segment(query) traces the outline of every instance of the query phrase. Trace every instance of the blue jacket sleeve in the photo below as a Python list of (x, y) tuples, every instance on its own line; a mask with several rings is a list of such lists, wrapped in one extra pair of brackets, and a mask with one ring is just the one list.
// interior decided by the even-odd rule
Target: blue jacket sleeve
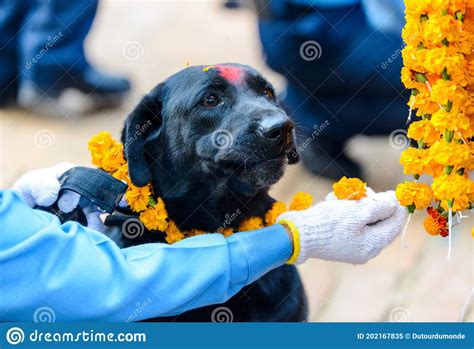
[(283, 227), (278, 225), (260, 230), (236, 234), (226, 238), (219, 234), (208, 234), (189, 238), (172, 245), (154, 243), (121, 249), (103, 234), (86, 228), (74, 222), (60, 223), (57, 217), (46, 212), (30, 209), (13, 191), (0, 191), (0, 321), (32, 321), (35, 311), (43, 306), (51, 309), (57, 321), (136, 321), (152, 317), (174, 315), (197, 307), (224, 302), (247, 284), (252, 282), (270, 270), (285, 263), (291, 255), (291, 243)]

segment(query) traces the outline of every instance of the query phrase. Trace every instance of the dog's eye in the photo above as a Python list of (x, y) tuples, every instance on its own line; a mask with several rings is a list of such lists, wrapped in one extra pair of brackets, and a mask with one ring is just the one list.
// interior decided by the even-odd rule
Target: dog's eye
[(202, 105), (209, 108), (215, 107), (221, 104), (222, 104), (222, 102), (220, 98), (215, 94), (212, 93), (212, 94), (207, 95), (201, 102)]
[(268, 88), (267, 88), (265, 89), (264, 89), (263, 93), (265, 97), (269, 100), (274, 100), (274, 93), (272, 89)]

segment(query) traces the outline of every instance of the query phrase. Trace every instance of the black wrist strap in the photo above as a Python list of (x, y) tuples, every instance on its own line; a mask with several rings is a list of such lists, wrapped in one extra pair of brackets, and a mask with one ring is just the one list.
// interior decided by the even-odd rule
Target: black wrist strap
[(102, 209), (109, 213), (112, 213), (118, 205), (127, 188), (127, 184), (124, 183), (102, 170), (78, 166), (66, 171), (59, 179), (61, 186), (60, 192), (58, 198), (59, 198), (64, 190), (70, 190), (76, 192)]

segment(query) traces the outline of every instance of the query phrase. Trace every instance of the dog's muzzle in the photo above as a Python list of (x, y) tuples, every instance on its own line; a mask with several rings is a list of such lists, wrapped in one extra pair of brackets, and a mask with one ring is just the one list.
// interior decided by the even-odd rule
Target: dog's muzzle
[(256, 131), (259, 140), (269, 152), (269, 155), (277, 157), (290, 153), (294, 148), (294, 138), (293, 136), (294, 124), (285, 114), (278, 114), (274, 115), (268, 116), (262, 119)]

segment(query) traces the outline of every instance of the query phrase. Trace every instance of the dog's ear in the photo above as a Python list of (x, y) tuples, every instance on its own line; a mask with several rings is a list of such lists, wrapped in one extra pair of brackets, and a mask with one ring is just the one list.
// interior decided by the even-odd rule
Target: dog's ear
[(132, 183), (137, 186), (144, 186), (152, 181), (152, 176), (149, 167), (149, 161), (150, 154), (148, 154), (145, 148), (146, 141), (151, 137), (156, 138), (160, 132), (162, 124), (162, 117), (161, 113), (162, 107), (162, 98), (163, 82), (154, 88), (151, 92), (146, 95), (129, 115), (126, 120), (121, 139), (124, 147), (124, 154), (129, 166), (129, 173)]

